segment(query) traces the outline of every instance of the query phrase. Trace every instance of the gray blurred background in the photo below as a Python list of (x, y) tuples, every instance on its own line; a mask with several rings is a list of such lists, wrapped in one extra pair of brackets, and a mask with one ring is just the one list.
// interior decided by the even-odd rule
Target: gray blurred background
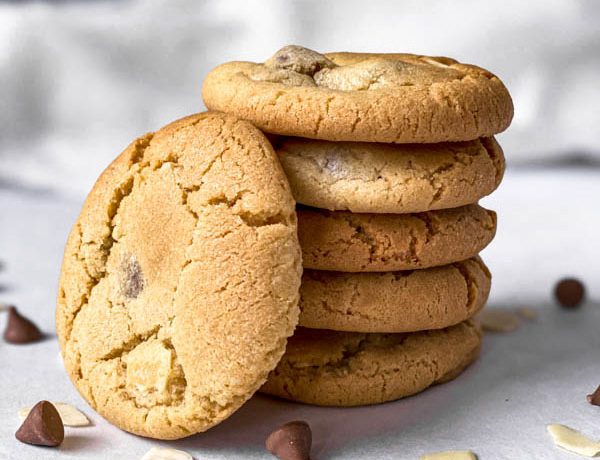
[[(171, 445), (204, 460), (265, 459), (264, 438), (275, 426), (293, 419), (307, 419), (315, 430), (314, 459), (415, 459), (427, 451), (471, 448), (483, 459), (567, 460), (573, 456), (555, 449), (543, 427), (548, 422), (566, 423), (600, 440), (596, 409), (585, 402), (585, 395), (598, 386), (600, 337), (597, 332), (600, 321), (600, 132), (600, 0), (366, 0), (314, 0), (296, 1), (256, 0), (0, 1), (0, 303), (14, 304), (52, 337), (57, 284), (65, 239), (95, 178), (132, 139), (187, 114), (204, 109), (200, 94), (202, 79), (211, 68), (230, 59), (263, 60), (284, 44), (297, 43), (319, 50), (398, 51), (449, 56), (490, 69), (504, 80), (516, 102), (514, 124), (499, 137), (509, 164), (501, 187), (481, 204), (498, 212), (498, 235), (482, 255), (494, 276), (490, 307), (529, 307), (540, 311), (540, 317), (509, 336), (486, 337), (482, 358), (462, 379), (401, 402), (359, 409), (323, 409), (256, 398), (229, 420), (210, 432)], [(97, 416), (74, 392), (60, 363), (55, 339), (20, 348), (0, 342), (0, 459), (139, 459), (155, 442), (121, 432)], [(93, 418), (94, 426), (70, 432), (61, 450), (41, 450), (16, 442), (13, 435), (18, 425), (16, 410), (40, 399), (71, 402)], [(585, 282), (589, 300), (576, 312), (557, 308), (552, 292), (556, 280), (573, 275)]]
[[(497, 238), (482, 254), (494, 274), (491, 304), (550, 301), (553, 283), (561, 276), (577, 275), (587, 283), (591, 297), (600, 299), (600, 207), (600, 134), (600, 0), (386, 1), (173, 0), (0, 2), (0, 222), (0, 257), (10, 269), (0, 274), (0, 283), (16, 285), (3, 293), (4, 301), (18, 301), (21, 294), (32, 295), (23, 303), (37, 306), (53, 301), (64, 241), (86, 195), (98, 175), (132, 139), (184, 115), (203, 110), (200, 85), (209, 69), (228, 60), (264, 60), (280, 47), (293, 42), (319, 50), (398, 51), (449, 56), (490, 69), (504, 80), (515, 100), (515, 116), (512, 126), (498, 137), (505, 151), (509, 166), (501, 188), (481, 203), (499, 213)], [(37, 281), (33, 288), (25, 280), (32, 275)]]
[(57, 191), (78, 199), (84, 196), (101, 170), (137, 135), (154, 130), (172, 120), (204, 108), (200, 94), (202, 79), (211, 68), (227, 60), (264, 60), (279, 47), (292, 42), (320, 50), (399, 51), (450, 56), (488, 68), (503, 79), (515, 99), (515, 119), (508, 133), (499, 136), (511, 166), (564, 162), (590, 164), (600, 162), (600, 1), (594, 0), (466, 0), (455, 2), (435, 0), (374, 1), (180, 0), (142, 0), (116, 1), (0, 2), (0, 183)]

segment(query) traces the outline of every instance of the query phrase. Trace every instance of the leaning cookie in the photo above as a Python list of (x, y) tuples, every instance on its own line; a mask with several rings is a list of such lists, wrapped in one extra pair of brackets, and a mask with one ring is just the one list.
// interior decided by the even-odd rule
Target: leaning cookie
[(364, 332), (409, 332), (445, 328), (471, 318), (483, 307), (488, 298), (491, 284), (491, 274), (480, 258), (475, 258), (439, 267), (410, 271), (375, 273), (349, 273), (305, 270), (302, 280), (300, 307), (300, 325), (309, 328)]
[(306, 205), (331, 210), (347, 210), (357, 213), (409, 213), (457, 207), (476, 202), (496, 189), (502, 180), (505, 164), (502, 150), (493, 137), (458, 143), (395, 145), (387, 144), (316, 141), (296, 138), (276, 139), (276, 148), (297, 202)]
[(509, 93), (501, 81), (487, 70), (444, 57), (433, 57), (408, 54), (342, 53), (321, 54), (298, 46), (285, 46), (264, 63), (230, 62), (213, 69), (205, 79), (202, 92), (206, 106), (212, 109), (236, 114), (250, 121), (265, 132), (333, 141), (358, 141), (396, 143), (428, 143), (469, 140), (498, 133), (507, 128), (513, 116), (513, 105)]
[(56, 318), (58, 335), (67, 372), (79, 391), (92, 407), (118, 427), (143, 436), (165, 439), (180, 438), (208, 429), (233, 413), (261, 386), (284, 352), (286, 341), (297, 323), (301, 260), (293, 198), (274, 151), (261, 132), (248, 123), (225, 114), (205, 113), (184, 118), (133, 142), (102, 174), (91, 192), (68, 239), (62, 269)]
[(331, 212), (314, 208), (298, 207), (298, 227), (304, 268), (349, 272), (377, 272), (419, 269), (442, 265), (467, 259), (476, 255), (488, 245), (495, 235), (496, 227), (496, 214), (475, 204), (463, 207), (412, 214), (360, 214), (338, 211)]
[(299, 328), (289, 341), (286, 353), (277, 367), (270, 375), (260, 392), (299, 402), (324, 406), (354, 406), (383, 403), (419, 393), (432, 385), (448, 381), (459, 375), (479, 354), (481, 342), (481, 332), (473, 322), (467, 321), (446, 329), (405, 334), (373, 334), (327, 331)]

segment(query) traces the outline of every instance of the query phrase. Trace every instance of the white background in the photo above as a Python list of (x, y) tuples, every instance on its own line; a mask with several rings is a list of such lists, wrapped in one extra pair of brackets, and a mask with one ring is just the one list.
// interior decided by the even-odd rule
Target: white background
[(138, 135), (156, 129), (174, 119), (204, 109), (200, 93), (202, 79), (213, 66), (228, 60), (264, 60), (283, 44), (296, 43), (320, 50), (377, 51), (399, 51), (450, 56), (486, 67), (500, 76), (509, 88), (515, 100), (515, 118), (510, 131), (500, 137), (511, 165), (583, 154), (600, 159), (600, 2), (593, 0), (466, 0), (454, 1), (432, 0), (344, 1), (216, 0), (138, 0), (126, 1), (8, 2), (0, 5), (0, 180), (56, 189), (78, 196), (85, 194), (104, 166)]

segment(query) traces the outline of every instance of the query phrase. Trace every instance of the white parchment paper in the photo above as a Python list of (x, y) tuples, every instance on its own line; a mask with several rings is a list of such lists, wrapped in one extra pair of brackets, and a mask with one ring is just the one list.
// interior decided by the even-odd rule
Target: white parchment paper
[[(208, 432), (175, 442), (158, 442), (131, 435), (108, 424), (85, 403), (68, 380), (59, 357), (53, 322), (56, 286), (64, 241), (81, 204), (26, 191), (0, 190), (0, 258), (6, 265), (0, 273), (0, 301), (13, 302), (51, 335), (45, 342), (18, 347), (0, 342), (0, 459), (139, 459), (151, 446), (166, 445), (192, 453), (197, 460), (246, 458), (253, 459), (273, 458), (262, 447), (267, 434), (281, 423), (295, 419), (307, 419), (314, 431), (313, 459), (417, 459), (422, 453), (453, 449), (472, 449), (482, 459), (570, 459), (577, 458), (554, 447), (544, 425), (563, 422), (600, 440), (600, 408), (589, 405), (584, 397), (600, 383), (600, 261), (599, 222), (600, 172), (576, 170), (509, 170), (501, 189), (483, 203), (499, 212), (499, 231), (496, 239), (483, 255), (494, 275), (491, 307), (527, 307), (539, 309), (540, 317), (511, 334), (486, 336), (481, 359), (456, 380), (408, 399), (378, 406), (346, 409), (318, 408), (256, 396), (228, 420)], [(94, 425), (84, 428), (67, 428), (65, 441), (59, 449), (33, 447), (18, 442), (13, 436), (20, 423), (16, 411), (41, 399), (69, 402), (85, 412)], [(591, 300), (578, 311), (563, 311), (552, 303), (551, 290), (556, 278), (572, 273), (585, 280)], [(0, 314), (0, 330), (4, 327), (5, 317)]]

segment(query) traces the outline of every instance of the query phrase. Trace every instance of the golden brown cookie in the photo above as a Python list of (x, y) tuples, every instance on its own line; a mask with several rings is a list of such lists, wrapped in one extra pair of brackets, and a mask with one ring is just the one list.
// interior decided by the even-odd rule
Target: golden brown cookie
[(297, 305), (301, 266), (293, 199), (273, 149), (262, 134), (249, 123), (224, 114), (208, 113), (189, 116), (134, 141), (101, 175), (87, 199), (68, 240), (63, 263), (57, 310), (57, 329), (66, 368), (76, 387), (93, 408), (120, 428), (144, 436), (163, 439), (176, 439), (203, 431), (222, 421), (242, 405), (263, 383), (280, 358), (299, 317)]
[(475, 258), (443, 266), (420, 270), (376, 273), (351, 273), (305, 270), (302, 280), (299, 325), (310, 328), (363, 332), (409, 332), (447, 327), (473, 317), (484, 305), (488, 297), (491, 284), (491, 274), (480, 258)]
[(318, 141), (295, 138), (290, 138), (277, 141), (277, 150), (297, 203), (330, 210), (347, 210), (357, 213), (409, 213), (456, 207), (473, 203), (497, 189), (503, 176), (505, 163), (502, 150), (494, 138), (486, 138), (460, 143), (422, 144), (399, 145), (387, 144)]
[(405, 334), (376, 334), (343, 332), (298, 328), (288, 343), (286, 353), (260, 392), (299, 402), (325, 406), (354, 406), (383, 403), (419, 393), (431, 385), (448, 381), (456, 377), (478, 356), (481, 342), (481, 332), (473, 322), (467, 321), (445, 329)]
[(433, 57), (404, 54), (333, 53), (324, 55), (308, 49), (293, 45), (282, 48), (264, 63), (232, 62), (220, 65), (209, 73), (204, 82), (202, 93), (205, 104), (211, 109), (232, 113), (250, 121), (264, 131), (277, 134), (335, 141), (358, 141), (396, 143), (428, 143), (469, 140), (492, 135), (507, 128), (513, 116), (513, 105), (509, 93), (501, 81), (487, 70), (444, 57)]
[(496, 214), (477, 205), (469, 205), (464, 207), (413, 214), (359, 214), (337, 211), (329, 211), (303, 207), (297, 208), (299, 237), (303, 256), (303, 267), (312, 269), (351, 272), (375, 272), (417, 269), (443, 265), (473, 257), (488, 245), (495, 235), (496, 227)]

